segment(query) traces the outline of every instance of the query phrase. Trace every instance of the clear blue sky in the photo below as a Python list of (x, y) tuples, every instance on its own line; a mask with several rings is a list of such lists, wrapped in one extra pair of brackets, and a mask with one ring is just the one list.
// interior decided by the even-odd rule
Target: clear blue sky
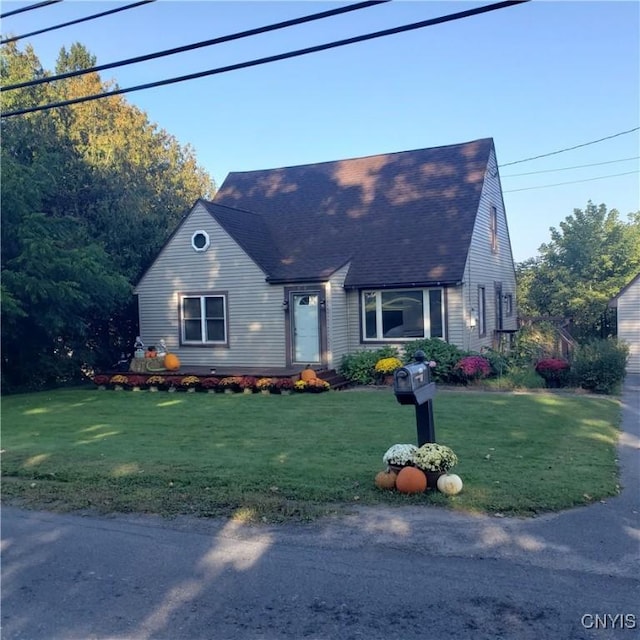
[[(194, 148), (199, 162), (220, 186), (228, 172), (286, 166), (457, 143), (493, 136), (500, 165), (613, 135), (640, 126), (640, 4), (636, 1), (535, 1), (446, 24), (249, 69), (130, 94), (125, 98), (145, 111), (151, 121)], [(535, 256), (540, 245), (550, 239), (549, 229), (589, 201), (617, 208), (623, 216), (640, 208), (640, 137), (638, 131), (568, 152), (501, 168), (502, 184), (515, 261)], [(161, 1), (20, 41), (21, 47), (31, 42), (44, 67), (52, 70), (60, 47), (82, 42), (101, 64), (195, 42), (338, 6), (326, 2)], [(306, 25), (102, 73), (103, 80), (112, 79), (124, 88), (418, 21), (491, 2), (456, 2), (398, 1)], [(130, 3), (66, 1), (3, 19), (2, 34), (21, 34)], [(37, 1), (2, 2), (2, 13)], [(607, 162), (598, 166), (565, 170), (558, 169)], [(521, 177), (515, 174), (549, 171)], [(631, 172), (624, 176), (592, 179)], [(566, 182), (574, 184), (539, 188)]]

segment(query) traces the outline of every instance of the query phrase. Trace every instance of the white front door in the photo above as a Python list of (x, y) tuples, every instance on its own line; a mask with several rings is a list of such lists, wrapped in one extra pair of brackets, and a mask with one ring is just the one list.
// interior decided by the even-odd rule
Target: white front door
[(293, 340), (294, 362), (299, 363), (309, 364), (320, 362), (319, 325), (319, 294), (301, 294), (293, 293), (292, 298), (294, 314), (293, 319)]

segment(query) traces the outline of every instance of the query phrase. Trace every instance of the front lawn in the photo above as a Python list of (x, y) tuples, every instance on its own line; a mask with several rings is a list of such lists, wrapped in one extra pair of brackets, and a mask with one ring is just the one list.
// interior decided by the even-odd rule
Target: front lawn
[(453, 448), (460, 460), (453, 472), (463, 477), (464, 491), (451, 499), (433, 491), (411, 497), (378, 490), (372, 480), (383, 467), (382, 455), (392, 443), (416, 443), (414, 407), (398, 405), (391, 390), (335, 392), (286, 396), (141, 393), (73, 389), (5, 397), (2, 403), (2, 468), (4, 501), (33, 508), (119, 512), (185, 513), (203, 516), (232, 516), (258, 520), (305, 519), (338, 511), (352, 504), (435, 504), (468, 511), (529, 515), (585, 504), (618, 493), (615, 444), (620, 415), (616, 399), (541, 393), (520, 395), (470, 392), (440, 392), (434, 402), (436, 440)]

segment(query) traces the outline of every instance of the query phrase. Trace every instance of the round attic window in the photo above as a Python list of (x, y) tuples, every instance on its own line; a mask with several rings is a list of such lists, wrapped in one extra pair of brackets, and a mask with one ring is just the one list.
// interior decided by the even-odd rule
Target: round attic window
[(198, 230), (192, 236), (191, 242), (192, 246), (195, 251), (200, 252), (206, 251), (210, 244), (209, 236), (206, 231)]

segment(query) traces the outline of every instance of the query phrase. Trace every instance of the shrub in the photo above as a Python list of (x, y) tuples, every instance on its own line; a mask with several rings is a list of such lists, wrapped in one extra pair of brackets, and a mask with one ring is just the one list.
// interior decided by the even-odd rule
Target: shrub
[(555, 327), (551, 322), (541, 321), (534, 325), (521, 327), (515, 336), (513, 346), (511, 350), (512, 356), (519, 364), (533, 363), (546, 358), (555, 357), (557, 354), (557, 331)]
[(392, 357), (397, 357), (397, 350), (393, 347), (388, 346), (375, 350), (363, 350), (343, 356), (340, 367), (340, 372), (344, 377), (353, 382), (360, 384), (372, 384), (376, 382), (377, 375), (375, 369), (376, 363), (382, 359)]
[(555, 388), (565, 386), (569, 383), (569, 373), (570, 365), (566, 360), (558, 358), (545, 358), (537, 362), (535, 366), (535, 371), (545, 380), (547, 387)]
[(502, 376), (506, 374), (509, 368), (512, 359), (499, 351), (492, 349), (482, 349), (482, 356), (489, 362), (491, 369), (491, 376)]
[(437, 364), (431, 371), (432, 378), (435, 382), (448, 383), (456, 382), (457, 380), (454, 370), (456, 363), (467, 354), (456, 346), (436, 338), (416, 340), (406, 344), (403, 350), (403, 360), (406, 362), (413, 360), (416, 351), (421, 350), (426, 354), (427, 361), (433, 361)]
[(600, 340), (593, 340), (578, 346), (575, 350), (573, 364), (573, 376), (575, 383), (586, 389), (596, 393), (611, 394), (618, 391), (625, 375), (625, 370), (629, 352), (628, 346), (624, 343), (612, 338)]
[(488, 377), (491, 372), (491, 367), (489, 361), (482, 356), (476, 355), (470, 355), (464, 357), (457, 362), (454, 367), (454, 372), (463, 382)]

